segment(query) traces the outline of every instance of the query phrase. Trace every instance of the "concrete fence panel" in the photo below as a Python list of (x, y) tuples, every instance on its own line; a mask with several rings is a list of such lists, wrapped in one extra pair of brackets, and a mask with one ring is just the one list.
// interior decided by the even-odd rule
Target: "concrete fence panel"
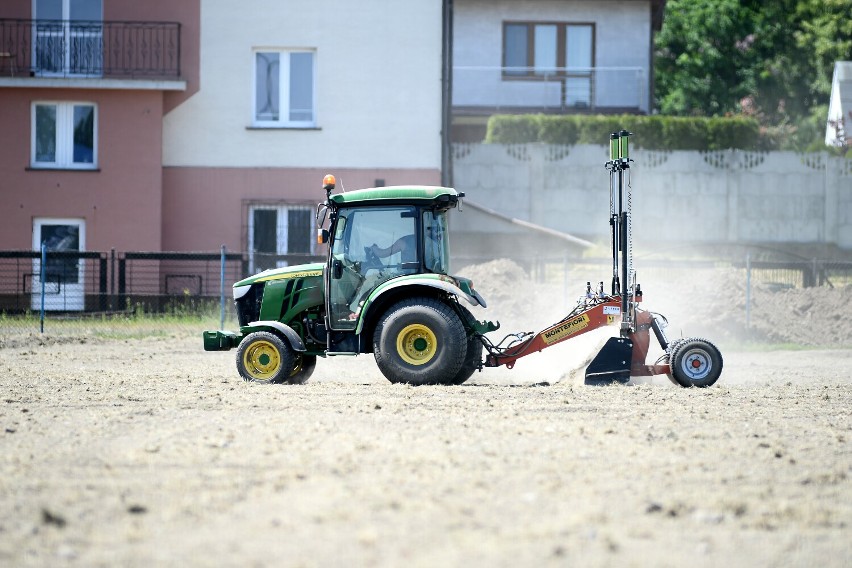
[[(708, 244), (828, 245), (852, 251), (852, 161), (822, 153), (719, 151), (654, 151), (637, 149), (632, 154), (635, 161), (626, 179), (631, 188), (635, 239), (639, 241)], [(454, 147), (454, 185), (471, 200), (506, 215), (591, 240), (608, 239), (609, 176), (604, 166), (608, 158), (607, 146), (566, 146), (535, 143), (515, 145), (461, 144)]]

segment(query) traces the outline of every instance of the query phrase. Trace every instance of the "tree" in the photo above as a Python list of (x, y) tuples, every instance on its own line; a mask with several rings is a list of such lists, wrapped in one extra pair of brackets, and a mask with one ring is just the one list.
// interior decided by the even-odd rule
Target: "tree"
[(669, 0), (662, 29), (656, 38), (656, 82), (658, 107), (663, 114), (684, 115), (719, 115), (737, 110), (738, 101), (754, 91), (755, 83), (748, 60), (753, 39), (749, 10), (743, 7), (738, 0)]
[(765, 124), (780, 124), (797, 122), (811, 115), (813, 110), (827, 103), (834, 61), (852, 59), (852, 0), (692, 0), (668, 0), (662, 31), (656, 37), (656, 65), (657, 105), (662, 113), (680, 115), (716, 115), (739, 113), (754, 115)]

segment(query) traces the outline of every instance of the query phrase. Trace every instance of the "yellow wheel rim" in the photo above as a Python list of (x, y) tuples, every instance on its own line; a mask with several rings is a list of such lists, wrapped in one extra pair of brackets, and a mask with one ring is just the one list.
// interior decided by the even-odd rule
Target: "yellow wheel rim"
[(434, 333), (427, 326), (420, 324), (413, 324), (405, 327), (398, 335), (396, 345), (398, 354), (406, 363), (417, 366), (426, 364), (434, 357), (437, 351), (437, 339)]
[(270, 342), (263, 340), (259, 340), (252, 344), (245, 352), (243, 356), (243, 363), (245, 368), (252, 378), (259, 381), (267, 381), (275, 377), (281, 365), (281, 361), (279, 353), (275, 346)]

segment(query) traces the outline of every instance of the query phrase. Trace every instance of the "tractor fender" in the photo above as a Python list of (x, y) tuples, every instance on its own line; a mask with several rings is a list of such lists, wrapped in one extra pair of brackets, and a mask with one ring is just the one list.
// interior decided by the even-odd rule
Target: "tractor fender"
[(486, 307), (486, 302), (478, 292), (474, 290), (472, 295), (467, 293), (454, 284), (443, 279), (427, 278), (406, 278), (388, 281), (380, 286), (367, 298), (361, 311), (355, 331), (356, 334), (361, 334), (365, 320), (365, 316), (369, 311), (371, 304), (379, 297), (383, 294), (391, 290), (405, 286), (420, 285), (428, 287), (436, 288), (464, 299), (473, 306), (479, 306)]
[(280, 322), (271, 320), (263, 320), (248, 323), (250, 324), (241, 328), (242, 333), (245, 334), (255, 331), (271, 328), (285, 336), (293, 350), (297, 352), (304, 352), (306, 349), (302, 340), (296, 332), (290, 327)]

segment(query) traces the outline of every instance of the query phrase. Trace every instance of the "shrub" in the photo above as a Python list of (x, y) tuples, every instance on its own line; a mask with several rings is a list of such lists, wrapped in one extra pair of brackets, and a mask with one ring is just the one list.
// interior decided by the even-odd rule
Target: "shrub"
[(543, 115), (500, 115), (500, 119), (493, 122), (489, 120), (486, 137), (486, 143), (498, 143), (502, 144), (523, 143), (535, 142), (540, 141), (540, 121)]
[(707, 131), (710, 150), (719, 150), (732, 148), (747, 149), (766, 149), (764, 144), (760, 144), (761, 132), (759, 123), (755, 119), (743, 117), (729, 117), (722, 120), (712, 120), (707, 122)]
[(489, 119), (485, 143), (516, 143), (539, 142), (554, 144), (608, 144), (610, 133), (626, 129), (633, 133), (635, 146), (644, 148), (674, 150), (769, 149), (777, 145), (777, 141), (770, 139), (764, 140), (758, 120), (746, 117), (687, 117), (623, 115), (494, 115)]

